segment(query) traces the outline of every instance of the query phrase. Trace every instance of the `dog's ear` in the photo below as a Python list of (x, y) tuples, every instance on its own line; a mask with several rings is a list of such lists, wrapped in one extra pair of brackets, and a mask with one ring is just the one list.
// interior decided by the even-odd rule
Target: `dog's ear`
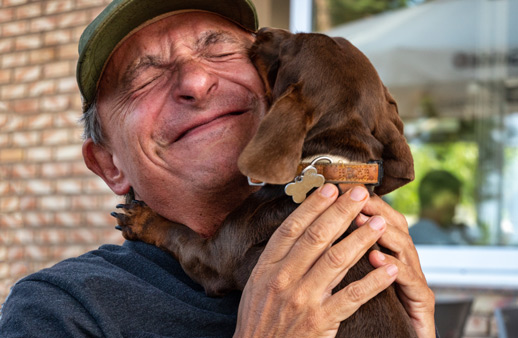
[(379, 195), (384, 195), (410, 182), (414, 179), (414, 170), (412, 154), (403, 133), (403, 124), (399, 116), (396, 101), (385, 87), (386, 107), (383, 118), (379, 119), (379, 123), (374, 133), (375, 138), (382, 143), (384, 147), (382, 152), (383, 166), (383, 177), (381, 185), (376, 187), (374, 191)]
[(256, 134), (242, 152), (238, 160), (238, 167), (243, 174), (254, 179), (273, 184), (284, 184), (293, 180), (296, 175), (297, 167), (301, 159), (303, 144), (307, 131), (311, 128), (312, 118), (308, 113), (307, 105), (300, 92), (300, 84), (289, 85), (284, 95), (277, 99), (261, 122)]

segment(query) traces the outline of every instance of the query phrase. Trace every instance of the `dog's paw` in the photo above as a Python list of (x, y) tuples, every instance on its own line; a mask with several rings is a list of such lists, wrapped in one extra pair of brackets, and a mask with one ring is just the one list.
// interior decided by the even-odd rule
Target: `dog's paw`
[(111, 215), (116, 218), (118, 224), (115, 228), (123, 233), (123, 237), (129, 240), (133, 240), (140, 239), (144, 231), (144, 227), (148, 224), (148, 220), (152, 218), (157, 214), (142, 201), (133, 200), (131, 203), (125, 204), (119, 204), (115, 207), (122, 210), (124, 212), (112, 212)]

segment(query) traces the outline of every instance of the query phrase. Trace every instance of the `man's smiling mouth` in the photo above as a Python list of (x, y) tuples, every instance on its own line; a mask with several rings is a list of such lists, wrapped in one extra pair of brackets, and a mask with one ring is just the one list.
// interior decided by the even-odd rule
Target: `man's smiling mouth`
[(173, 143), (177, 142), (181, 140), (185, 137), (196, 132), (201, 131), (206, 128), (210, 128), (211, 125), (221, 122), (225, 119), (233, 117), (242, 115), (246, 113), (246, 111), (235, 111), (237, 112), (233, 112), (221, 115), (209, 120), (203, 121), (192, 126), (188, 128), (179, 135), (173, 142)]

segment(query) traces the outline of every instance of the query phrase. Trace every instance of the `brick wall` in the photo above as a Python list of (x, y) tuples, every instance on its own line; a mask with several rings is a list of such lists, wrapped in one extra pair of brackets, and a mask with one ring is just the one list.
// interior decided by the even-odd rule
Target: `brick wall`
[(81, 114), (81, 104), (75, 80), (75, 72), (78, 39), (85, 26), (92, 20), (109, 1), (105, 0), (50, 0), (46, 1), (12, 0), (0, 0), (0, 305), (5, 298), (12, 283), (27, 274), (97, 247), (102, 243), (121, 243), (121, 234), (112, 227), (116, 224), (109, 214), (119, 201), (101, 180), (88, 171), (83, 163), (81, 153), (81, 129), (77, 122)]

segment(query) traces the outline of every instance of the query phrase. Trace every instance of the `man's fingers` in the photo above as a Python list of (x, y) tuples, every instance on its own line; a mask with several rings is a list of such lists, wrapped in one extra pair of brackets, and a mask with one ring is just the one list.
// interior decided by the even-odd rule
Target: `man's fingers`
[(337, 321), (343, 321), (349, 317), (361, 306), (392, 284), (396, 278), (398, 273), (398, 269), (396, 265), (391, 264), (375, 269), (360, 280), (350, 284), (326, 300), (324, 304), (324, 308), (327, 315)]
[[(410, 294), (406, 295), (413, 299), (412, 294), (413, 287), (422, 284), (426, 284), (426, 280), (424, 276), (420, 270), (415, 270), (412, 266), (405, 264), (396, 258), (390, 255), (385, 254), (377, 250), (372, 250), (369, 255), (369, 260), (374, 267), (379, 267), (389, 265), (397, 265), (399, 272), (398, 277), (396, 281), (402, 288), (410, 287), (408, 291)], [(414, 295), (419, 299), (419, 294)], [(420, 293), (421, 291), (419, 288), (418, 290)], [(406, 290), (404, 294), (407, 294)]]
[(384, 219), (380, 216), (375, 216), (367, 222), (366, 226), (359, 228), (337, 243), (328, 249), (315, 264), (306, 277), (309, 289), (317, 289), (322, 293), (333, 289), (340, 281), (351, 267), (355, 265), (367, 251), (382, 235), (386, 228)]
[(321, 213), (325, 211), (336, 199), (338, 195), (338, 190), (333, 184), (326, 184), (314, 192), (284, 221), (274, 233), (270, 239), (259, 261), (267, 261), (273, 264), (283, 259), (292, 248), (294, 244), (305, 231), (309, 225), (319, 217)]
[(329, 248), (345, 231), (360, 211), (369, 195), (366, 189), (362, 187), (355, 187), (342, 195), (310, 225), (300, 237), (287, 256), (286, 260), (294, 263), (294, 269), (291, 271), (298, 276), (305, 275)]
[(403, 263), (394, 257), (384, 254), (374, 249), (369, 255), (369, 260), (374, 267), (393, 266), (397, 266), (399, 271), (396, 280), (400, 289), (399, 296), (406, 310), (409, 314), (419, 335), (422, 336), (427, 336), (427, 334), (434, 334), (434, 322), (433, 324), (435, 297), (433, 292), (428, 286), (425, 278), (420, 269), (417, 270)]

